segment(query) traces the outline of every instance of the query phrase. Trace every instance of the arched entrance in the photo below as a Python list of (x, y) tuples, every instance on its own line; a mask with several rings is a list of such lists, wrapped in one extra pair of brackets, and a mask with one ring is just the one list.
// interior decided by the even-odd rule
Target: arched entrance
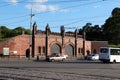
[(74, 49), (72, 45), (68, 45), (66, 46), (65, 47), (65, 53), (69, 56), (74, 56)]
[(61, 47), (57, 44), (53, 44), (51, 47), (51, 54), (54, 53), (61, 53)]

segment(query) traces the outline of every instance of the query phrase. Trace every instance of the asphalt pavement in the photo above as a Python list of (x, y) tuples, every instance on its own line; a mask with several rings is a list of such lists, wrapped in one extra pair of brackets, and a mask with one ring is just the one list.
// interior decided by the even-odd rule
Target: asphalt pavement
[(41, 59), (38, 61), (35, 59), (27, 60), (29, 59), (0, 59), (0, 80), (120, 80), (120, 63), (115, 64), (107, 63), (103, 63), (99, 61), (95, 61), (79, 60), (69, 60), (62, 62), (46, 62), (45, 60)]

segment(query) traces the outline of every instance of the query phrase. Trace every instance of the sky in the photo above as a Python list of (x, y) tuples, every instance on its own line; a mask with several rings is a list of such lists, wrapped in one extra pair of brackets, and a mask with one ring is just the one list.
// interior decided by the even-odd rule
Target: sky
[[(117, 7), (120, 7), (120, 0), (0, 0), (0, 26), (5, 26), (11, 29), (13, 29), (20, 26), (26, 28), (26, 29), (30, 29), (30, 23), (32, 23), (32, 26), (34, 22), (36, 22), (38, 31), (39, 30), (45, 30), (46, 25), (49, 24), (51, 31), (56, 32), (60, 32), (60, 28), (63, 24), (65, 28), (65, 31), (74, 31), (78, 28), (79, 29), (83, 27), (87, 22), (92, 23), (92, 25), (98, 25), (100, 26), (104, 24), (106, 19), (108, 19), (111, 15), (112, 10)], [(34, 16), (29, 16), (32, 14), (34, 14)]]

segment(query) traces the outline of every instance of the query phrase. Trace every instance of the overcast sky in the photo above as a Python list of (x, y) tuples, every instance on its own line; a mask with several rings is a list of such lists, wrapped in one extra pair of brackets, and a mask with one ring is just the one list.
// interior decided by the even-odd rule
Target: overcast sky
[(88, 22), (92, 23), (92, 25), (96, 25), (97, 24), (101, 26), (102, 25), (103, 25), (106, 19), (111, 16), (111, 11), (116, 7), (120, 7), (120, 0), (0, 0), (0, 26), (6, 26), (9, 28), (17, 28), (15, 27), (21, 26), (28, 29), (30, 28), (30, 18), (31, 10), (32, 8), (32, 12), (35, 16), (32, 17), (32, 23), (36, 22), (38, 27), (38, 29), (45, 30), (46, 25), (49, 24), (51, 30), (55, 32), (60, 31), (60, 26), (63, 25), (65, 26), (67, 32), (68, 31), (74, 31), (76, 27), (77, 28), (81, 28)]

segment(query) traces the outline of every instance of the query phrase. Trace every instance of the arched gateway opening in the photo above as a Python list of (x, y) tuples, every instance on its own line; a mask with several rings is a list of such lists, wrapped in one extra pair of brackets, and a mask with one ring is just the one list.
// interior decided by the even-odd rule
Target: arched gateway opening
[(51, 54), (56, 53), (61, 53), (61, 47), (57, 44), (53, 44), (51, 47)]
[(72, 45), (68, 45), (66, 46), (65, 47), (65, 53), (69, 56), (74, 56), (74, 49)]

